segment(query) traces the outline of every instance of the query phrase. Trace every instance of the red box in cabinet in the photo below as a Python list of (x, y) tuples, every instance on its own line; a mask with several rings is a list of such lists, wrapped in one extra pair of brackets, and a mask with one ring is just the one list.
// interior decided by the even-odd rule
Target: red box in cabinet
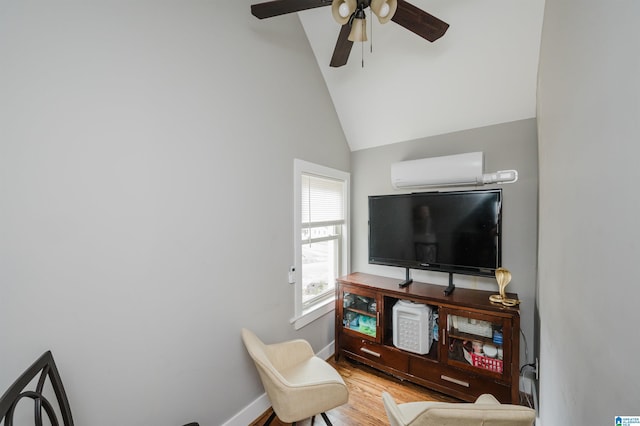
[(495, 372), (502, 373), (503, 369), (503, 361), (495, 358), (491, 358), (477, 354), (472, 352), (470, 353), (465, 350), (465, 355), (469, 354), (470, 358), (470, 362), (473, 366)]

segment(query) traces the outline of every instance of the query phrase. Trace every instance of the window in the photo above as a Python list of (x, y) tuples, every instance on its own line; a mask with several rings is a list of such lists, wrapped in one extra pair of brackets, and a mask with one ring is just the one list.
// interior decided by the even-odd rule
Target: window
[(349, 188), (350, 177), (348, 173), (296, 159), (294, 163), (295, 201), (294, 211), (295, 215), (295, 265), (296, 269), (295, 314), (293, 321), (296, 330), (334, 309), (335, 291), (335, 281), (338, 276), (346, 274), (348, 270), (349, 240), (348, 224)]

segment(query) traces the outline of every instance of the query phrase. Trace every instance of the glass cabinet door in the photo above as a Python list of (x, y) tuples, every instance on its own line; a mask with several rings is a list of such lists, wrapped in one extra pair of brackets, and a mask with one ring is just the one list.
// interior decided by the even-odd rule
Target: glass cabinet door
[(379, 301), (375, 294), (360, 290), (343, 287), (341, 291), (342, 309), (342, 327), (345, 332), (360, 337), (364, 337), (374, 341), (379, 341), (380, 336), (379, 325)]
[(444, 319), (446, 328), (445, 339), (443, 343), (445, 359), (449, 365), (475, 372), (480, 374), (503, 378), (508, 376), (510, 372), (511, 347), (508, 343), (511, 338), (511, 324), (507, 319), (465, 311), (447, 310), (447, 314)]

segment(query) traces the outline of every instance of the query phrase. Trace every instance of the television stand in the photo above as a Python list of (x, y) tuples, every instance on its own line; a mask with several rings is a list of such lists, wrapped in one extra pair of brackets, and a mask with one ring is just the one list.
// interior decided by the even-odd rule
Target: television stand
[[(417, 281), (405, 288), (398, 288), (398, 278), (389, 278), (363, 273), (354, 273), (337, 279), (335, 309), (335, 359), (345, 358), (362, 363), (392, 376), (473, 403), (481, 394), (490, 393), (502, 403), (519, 404), (520, 317), (518, 307), (508, 307), (490, 302), (489, 297), (494, 292), (460, 287), (450, 296), (443, 296), (444, 286)], [(428, 307), (436, 320), (433, 324), (425, 318), (412, 314), (418, 305), (407, 305), (399, 301), (408, 301)], [(437, 330), (427, 327), (430, 333), (403, 334), (404, 324), (416, 324), (417, 329), (424, 330), (421, 325), (437, 326)], [(481, 353), (473, 350), (473, 341), (483, 347)], [(509, 293), (509, 298), (518, 299), (518, 294)]]
[(399, 287), (402, 288), (403, 288), (409, 285), (414, 281), (412, 280), (414, 279), (410, 278), (410, 269), (408, 268), (406, 268), (406, 279), (400, 283), (399, 282)]
[(444, 289), (444, 295), (447, 296), (451, 295), (455, 289), (455, 285), (453, 283), (453, 273), (449, 273), (449, 282), (448, 287)]

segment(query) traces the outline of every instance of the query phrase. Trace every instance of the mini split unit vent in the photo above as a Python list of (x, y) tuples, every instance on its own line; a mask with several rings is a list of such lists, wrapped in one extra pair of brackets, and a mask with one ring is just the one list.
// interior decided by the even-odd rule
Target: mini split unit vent
[(493, 183), (512, 183), (517, 181), (518, 175), (517, 170), (508, 170), (491, 173), (484, 173), (484, 157), (482, 152), (469, 153), (398, 162), (391, 165), (391, 179), (393, 187), (397, 189), (436, 186), (448, 186), (481, 185)]

